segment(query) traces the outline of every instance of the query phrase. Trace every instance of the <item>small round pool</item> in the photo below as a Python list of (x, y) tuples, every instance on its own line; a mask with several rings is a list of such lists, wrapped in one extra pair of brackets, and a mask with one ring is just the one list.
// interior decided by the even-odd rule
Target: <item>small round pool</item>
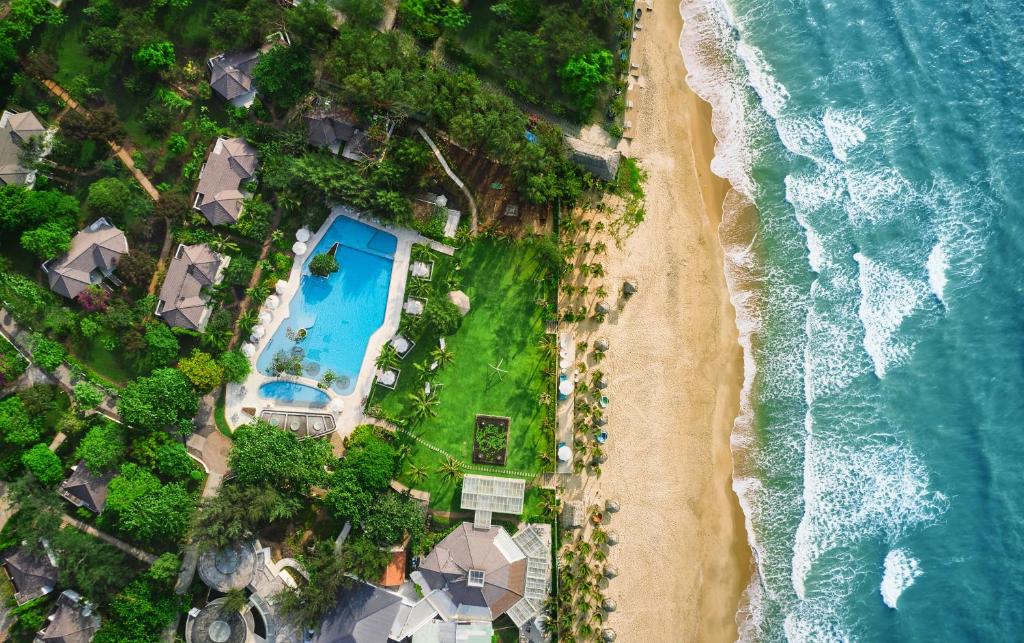
[(329, 396), (323, 391), (317, 388), (299, 383), (283, 381), (273, 381), (262, 384), (258, 389), (258, 393), (261, 398), (273, 400), (284, 403), (297, 404), (314, 407), (326, 406), (330, 400)]

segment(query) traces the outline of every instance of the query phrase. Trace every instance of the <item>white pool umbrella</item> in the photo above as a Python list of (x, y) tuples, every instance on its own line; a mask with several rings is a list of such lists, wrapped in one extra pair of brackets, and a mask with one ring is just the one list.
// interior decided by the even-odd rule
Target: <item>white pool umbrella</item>
[(296, 230), (296, 240), (304, 243), (308, 241), (311, 235), (310, 231), (304, 227)]
[(394, 337), (390, 342), (393, 348), (399, 353), (405, 353), (409, 348), (409, 341), (404, 337), (399, 335)]
[(251, 337), (257, 340), (261, 339), (265, 335), (266, 331), (266, 327), (261, 324), (258, 324), (252, 328), (251, 333)]
[(256, 347), (251, 343), (246, 342), (242, 344), (241, 348), (241, 352), (247, 357), (253, 357), (256, 351)]
[(263, 310), (258, 315), (259, 322), (263, 324), (267, 324), (272, 321), (273, 315), (269, 311)]
[(304, 255), (307, 251), (307, 247), (305, 243), (298, 241), (293, 244), (292, 249), (293, 253), (298, 256)]
[(559, 460), (563, 462), (567, 462), (571, 461), (572, 457), (572, 452), (571, 448), (566, 445), (563, 445), (558, 448), (557, 452), (557, 456)]
[(280, 304), (280, 298), (275, 295), (270, 295), (265, 301), (264, 305), (267, 309), (272, 310), (276, 309)]
[(279, 295), (283, 295), (286, 290), (287, 290), (288, 286), (288, 282), (283, 280), (278, 280), (275, 285), (275, 292)]

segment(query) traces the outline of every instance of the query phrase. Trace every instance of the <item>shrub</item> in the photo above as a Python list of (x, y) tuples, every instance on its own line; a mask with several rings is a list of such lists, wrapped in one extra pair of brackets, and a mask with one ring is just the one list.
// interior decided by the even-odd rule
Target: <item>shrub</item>
[(427, 304), (424, 317), (429, 325), (438, 335), (445, 336), (455, 333), (461, 324), (462, 316), (460, 311), (456, 305), (444, 297), (433, 297)]
[(45, 444), (39, 443), (21, 455), (21, 460), (27, 470), (33, 474), (43, 485), (51, 486), (63, 480), (63, 469), (59, 458)]
[(20, 239), (21, 246), (26, 250), (42, 260), (50, 260), (66, 253), (70, 249), (71, 235), (71, 229), (66, 223), (59, 221), (52, 221), (34, 229), (24, 232)]
[(322, 277), (326, 277), (340, 269), (335, 256), (325, 253), (314, 256), (310, 262), (309, 267), (310, 272), (314, 275)]
[(156, 71), (174, 66), (175, 60), (175, 54), (173, 42), (165, 41), (147, 44), (141, 47), (133, 56), (133, 60), (145, 71)]
[(67, 352), (63, 345), (47, 338), (38, 333), (33, 335), (32, 346), (32, 358), (35, 363), (46, 371), (51, 372), (55, 371), (63, 362), (67, 355)]
[(251, 371), (250, 361), (244, 355), (237, 351), (230, 351), (220, 355), (218, 361), (223, 371), (223, 378), (227, 381), (238, 383), (244, 381)]
[(214, 360), (210, 354), (194, 349), (189, 357), (179, 360), (178, 368), (199, 392), (204, 393), (210, 392), (222, 382), (224, 371), (222, 367)]
[(100, 474), (112, 470), (124, 459), (125, 451), (125, 437), (123, 429), (115, 423), (107, 421), (90, 429), (81, 442), (75, 452), (75, 457), (83, 461), (88, 469), (94, 473)]
[(97, 407), (102, 403), (104, 396), (103, 392), (99, 388), (87, 381), (79, 381), (74, 388), (74, 396), (77, 403), (82, 409), (91, 409)]

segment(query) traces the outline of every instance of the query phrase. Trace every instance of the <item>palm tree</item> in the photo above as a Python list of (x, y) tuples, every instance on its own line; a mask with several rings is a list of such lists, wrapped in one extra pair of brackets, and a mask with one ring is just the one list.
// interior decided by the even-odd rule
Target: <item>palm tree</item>
[(239, 316), (237, 324), (244, 334), (249, 333), (256, 324), (258, 320), (257, 313), (253, 310), (249, 310)]
[(258, 284), (246, 290), (246, 295), (252, 300), (261, 302), (267, 298), (270, 294), (270, 287), (264, 284)]
[(274, 244), (279, 244), (284, 238), (284, 234), (280, 229), (276, 229), (271, 232), (271, 239)]
[(546, 360), (553, 361), (558, 354), (558, 345), (555, 335), (551, 334), (545, 334), (541, 339), (539, 344), (543, 355)]
[(390, 343), (386, 343), (381, 349), (375, 363), (378, 369), (387, 370), (397, 369), (400, 364), (400, 359), (396, 349)]
[(607, 289), (602, 285), (601, 285), (596, 289), (595, 294), (598, 299), (605, 299), (608, 295)]
[(598, 277), (604, 277), (605, 273), (603, 264), (599, 263), (590, 264), (590, 271), (593, 276)]
[(462, 463), (452, 456), (448, 456), (445, 461), (440, 464), (438, 470), (443, 480), (451, 482), (456, 482), (462, 479), (463, 475), (463, 470)]
[(607, 248), (606, 244), (602, 241), (598, 241), (594, 246), (594, 254), (603, 254), (606, 252)]
[(230, 614), (241, 611), (249, 601), (243, 589), (234, 589), (225, 594), (225, 599), (221, 606), (222, 613)]
[(209, 243), (210, 247), (213, 251), (218, 253), (231, 252), (239, 252), (239, 245), (230, 239), (218, 233), (213, 236)]
[(450, 348), (445, 347), (443, 348), (439, 346), (431, 352), (431, 359), (438, 364), (439, 367), (443, 367), (448, 365), (453, 361), (454, 355)]
[(436, 416), (436, 406), (438, 401), (435, 395), (429, 394), (422, 390), (418, 390), (408, 395), (412, 404), (412, 412), (411, 410), (412, 419), (416, 422), (420, 422), (430, 417)]
[(413, 463), (409, 465), (409, 477), (415, 482), (421, 482), (428, 476), (428, 469), (423, 465)]

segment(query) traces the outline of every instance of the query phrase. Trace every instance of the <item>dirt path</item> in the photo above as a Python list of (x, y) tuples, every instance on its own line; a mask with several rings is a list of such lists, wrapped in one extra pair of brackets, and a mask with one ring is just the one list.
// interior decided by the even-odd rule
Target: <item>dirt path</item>
[(88, 524), (64, 514), (62, 517), (62, 524), (71, 526), (78, 530), (88, 534), (113, 546), (125, 553), (147, 564), (151, 564), (156, 561), (157, 557), (96, 529)]

